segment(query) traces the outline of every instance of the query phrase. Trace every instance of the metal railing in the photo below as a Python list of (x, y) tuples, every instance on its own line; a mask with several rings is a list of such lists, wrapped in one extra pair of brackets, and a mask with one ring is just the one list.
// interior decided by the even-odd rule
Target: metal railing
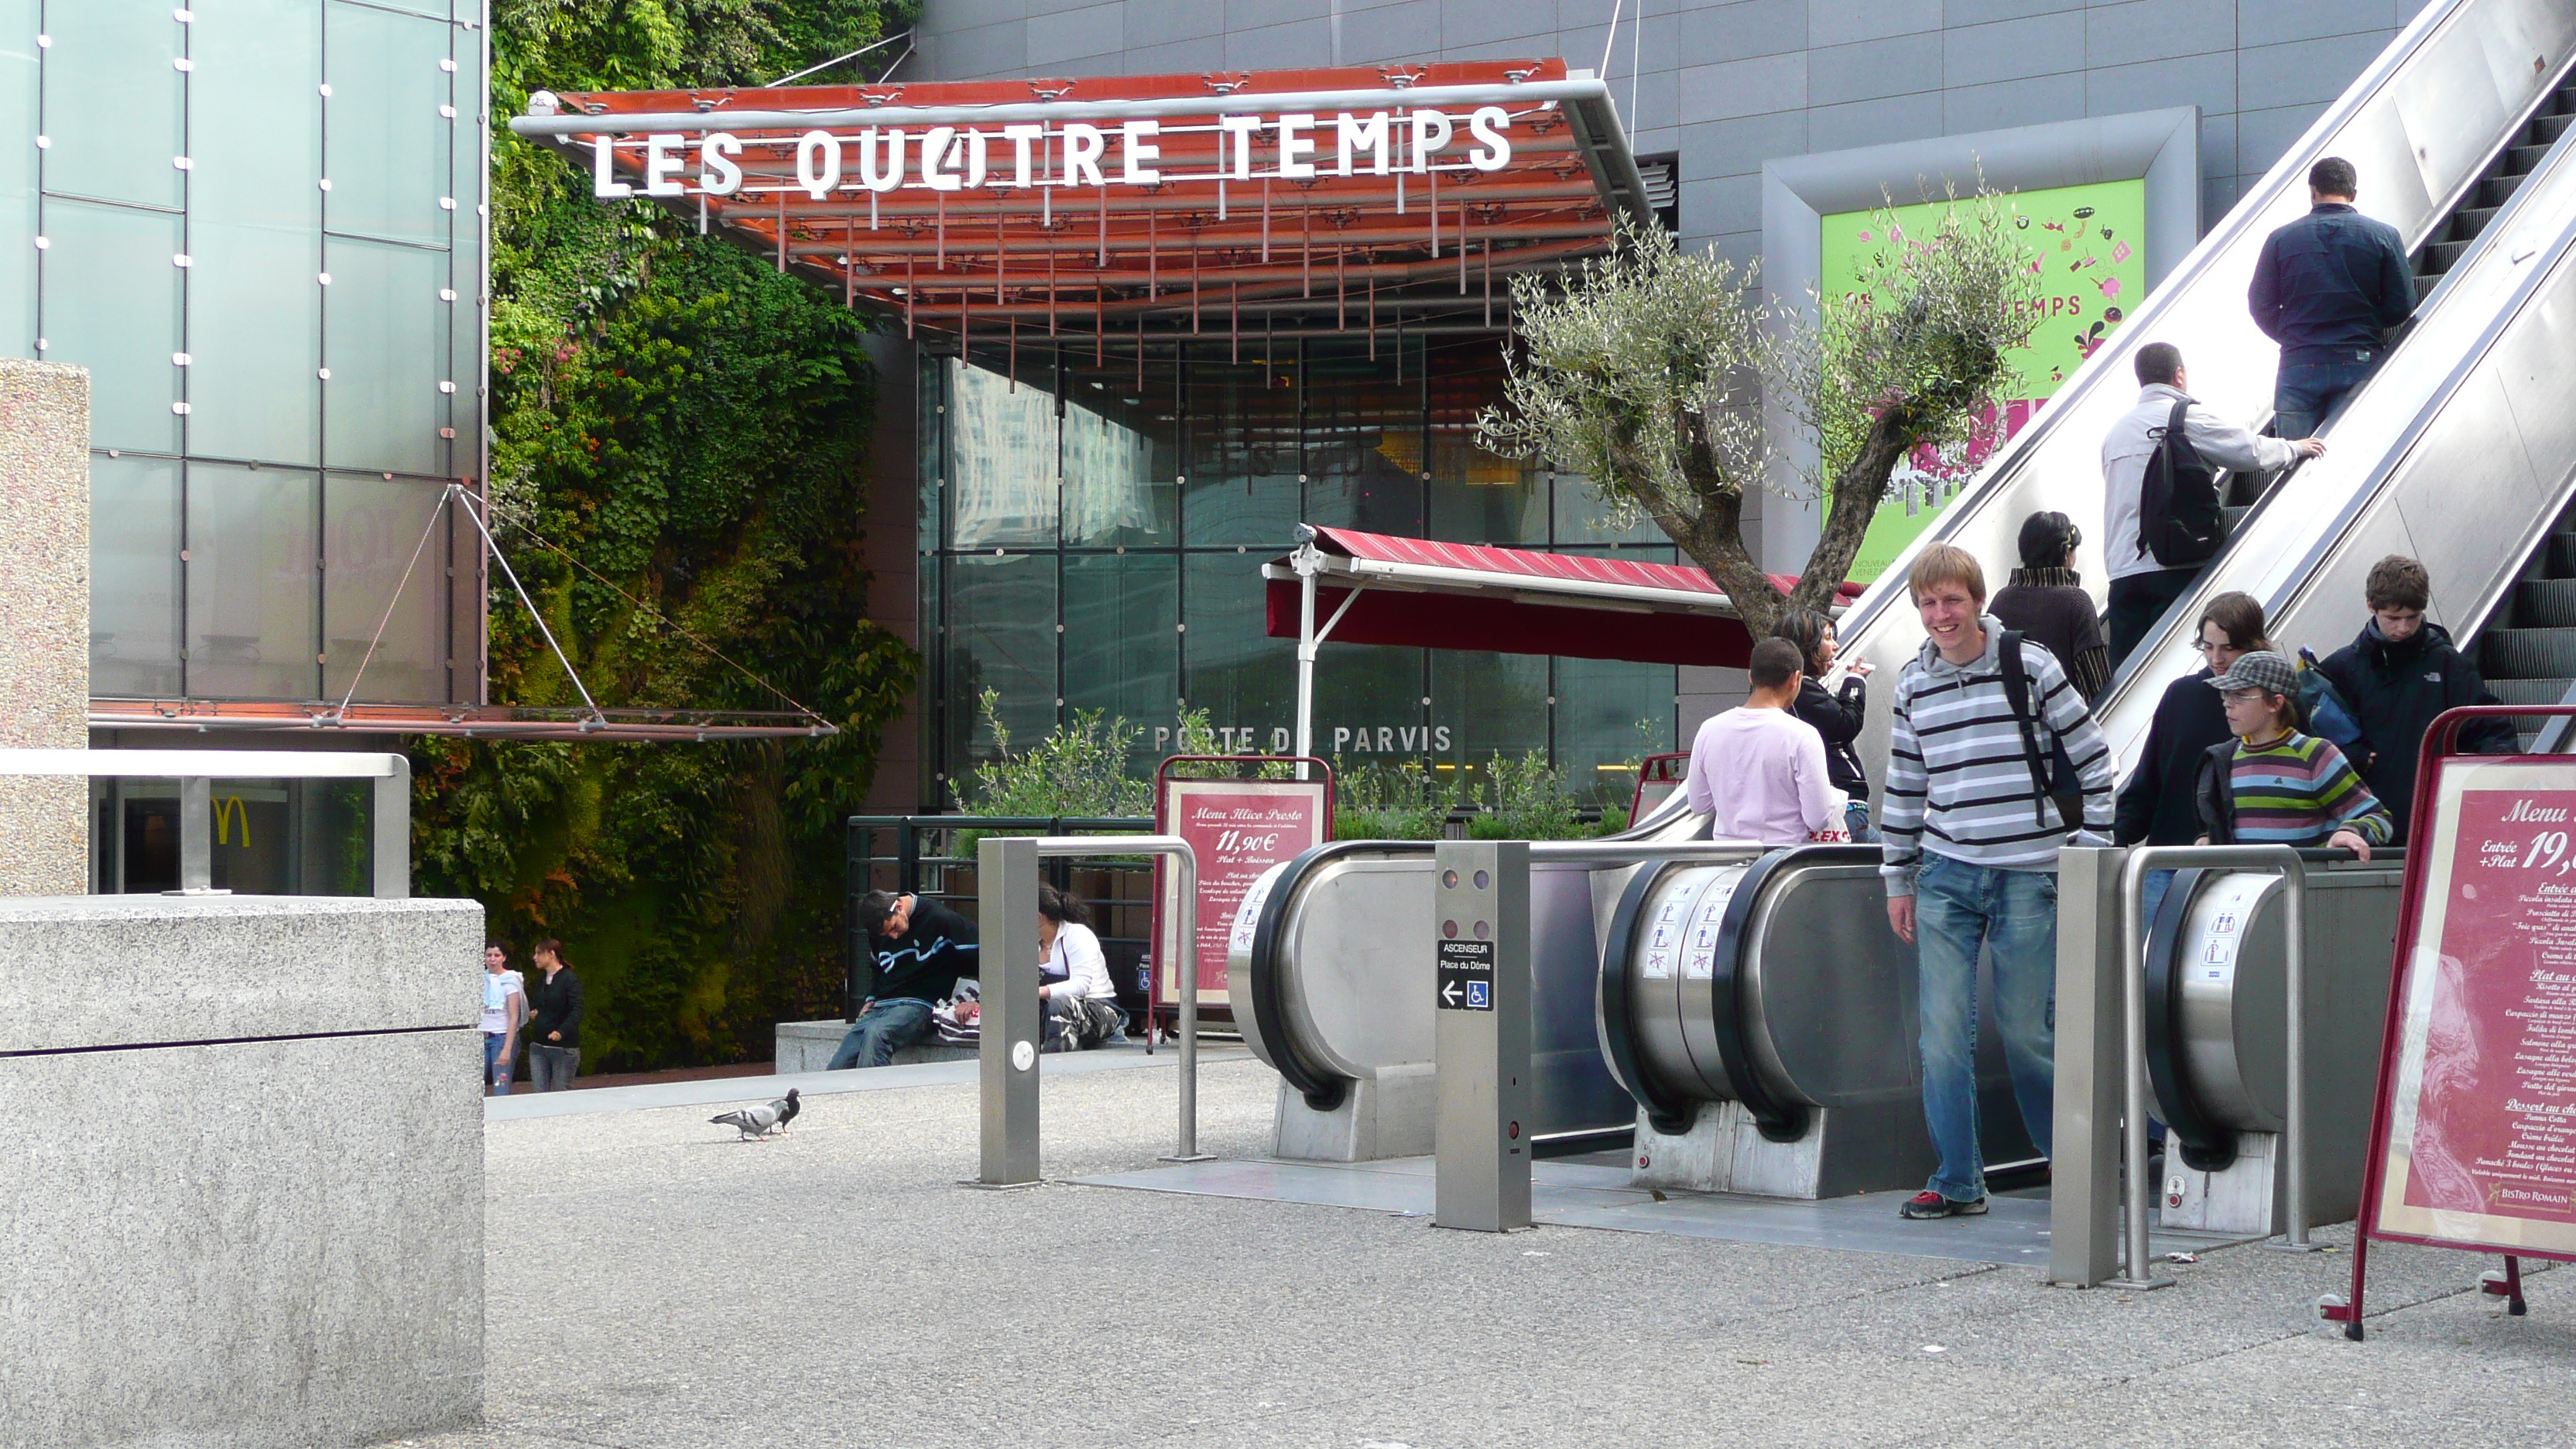
[(369, 779), (374, 782), (371, 818), (372, 895), (379, 899), (408, 899), (410, 880), (410, 769), (406, 755), (381, 753), (226, 750), (116, 750), (0, 749), (0, 775), (84, 778), (177, 778), (180, 782), (180, 885), (175, 895), (219, 894), (212, 886), (213, 817), (211, 783), (213, 779)]
[(1198, 871), (1193, 848), (1178, 836), (1139, 835), (1102, 837), (987, 837), (978, 843), (978, 897), (992, 908), (979, 911), (983, 984), (979, 1032), (980, 1186), (1020, 1186), (1039, 1182), (1037, 1067), (1045, 1007), (1039, 996), (1037, 935), (1039, 860), (1105, 855), (1148, 855), (1171, 858), (1175, 906), (1162, 938), (1179, 980), (1178, 1147), (1166, 1161), (1204, 1161), (1196, 1147), (1197, 973), (1194, 968), (1198, 901)]

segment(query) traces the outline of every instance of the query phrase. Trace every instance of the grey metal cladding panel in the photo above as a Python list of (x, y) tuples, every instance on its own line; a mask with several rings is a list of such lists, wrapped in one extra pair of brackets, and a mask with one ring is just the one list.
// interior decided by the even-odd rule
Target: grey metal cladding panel
[(2231, 115), (2237, 108), (2237, 61), (2232, 51), (2087, 70), (2086, 75), (2086, 114), (2105, 115), (2185, 105), (2198, 105), (2205, 115)]
[(1206, 36), (1128, 50), (1122, 55), (1113, 55), (1103, 58), (1120, 73), (1135, 75), (1168, 75), (1227, 68), (1226, 40), (1221, 36)]
[(1758, 173), (1684, 182), (1680, 189), (1680, 222), (1683, 232), (1698, 235), (1716, 235), (1759, 229), (1761, 222), (1761, 178)]
[[(1554, 0), (1449, 0), (1441, 6), (1441, 45), (1448, 50), (1558, 33), (1561, 21)], [(1631, 8), (1622, 14), (1618, 60), (1613, 63), (1624, 68), (1627, 48), (1627, 27), (1637, 13)], [(1577, 66), (1597, 64), (1596, 53), (1588, 59), (1569, 58)], [(1600, 11), (1605, 19), (1609, 9), (1605, 5)]]
[(1679, 76), (1678, 122), (1685, 125), (1803, 108), (1807, 102), (1808, 58), (1803, 52), (1772, 57), (1689, 68)]
[(1809, 21), (1806, 0), (1751, 0), (1747, 2), (1686, 11), (1679, 18), (1679, 57), (1691, 64), (1710, 64), (1759, 56), (1803, 51), (1808, 48)]
[(2202, 186), (2202, 216), (2212, 224), (2231, 210), (2247, 185), (2260, 178), (2245, 178), (2232, 175), (2203, 177)]
[(1622, 124), (1628, 131), (1631, 154), (1646, 155), (1675, 149), (1678, 144), (1676, 125), (1679, 90), (1679, 71), (1663, 70), (1615, 78), (1611, 85)]
[(2238, 0), (2133, 0), (2129, 3), (2097, 7), (2087, 16), (2087, 65), (2109, 66), (2236, 49)]
[(2238, 113), (2237, 171), (2251, 182), (2267, 172), (2327, 108), (2321, 103), (2257, 110), (2243, 110)]
[(1342, 39), (1341, 52), (1344, 63), (1359, 65), (1397, 61), (1419, 60), (1436, 54), (1441, 48), (1441, 21), (1439, 0), (1406, 0), (1397, 4), (1344, 13), (1341, 20)]
[(2576, 350), (2576, 269), (2558, 277), (2544, 298), (2534, 301), (2487, 362), (2498, 378), (2533, 471), (2544, 489), (2558, 486), (2576, 466), (2576, 408), (2567, 404), (2568, 362)]
[(1942, 75), (1949, 85), (1970, 85), (2082, 69), (2084, 64), (2086, 15), (2069, 12), (1986, 26), (1954, 28), (1942, 34)]
[(2040, 15), (2069, 11), (2083, 11), (2087, 0), (1947, 0), (1944, 9), (1945, 26), (1960, 27), (2027, 18)]
[[(1329, 19), (1329, 6), (1313, 0), (1221, 0), (1225, 31), (1232, 33), (1319, 18)], [(1210, 9), (1218, 9), (1218, 0), (1207, 0)]]
[(1942, 96), (1936, 92), (1839, 106), (1814, 108), (1807, 113), (1811, 154), (1879, 144), (1922, 139), (1944, 134)]
[(1680, 179), (1686, 181), (1758, 172), (1765, 161), (1778, 157), (1802, 155), (1810, 150), (1808, 113), (1802, 109), (1702, 123), (1680, 128)]
[(926, 32), (950, 34), (980, 27), (1026, 19), (1032, 9), (1029, 0), (925, 0), (921, 25)]
[(2238, 52), (2240, 94), (2245, 102), (2278, 105), (2332, 102), (2385, 50), (2391, 35), (2384, 32), (2368, 32), (2272, 46), (2248, 47)]
[(1025, 26), (1025, 54), (1028, 65), (1043, 68), (1067, 59), (1094, 56), (1131, 48), (1135, 43), (1123, 35), (1121, 5), (1112, 2), (1030, 19)]
[(1136, 46), (1159, 45), (1175, 41), (1221, 35), (1224, 30), (1224, 8), (1207, 0), (1125, 0), (1124, 30), (1128, 44)]
[[(2393, 505), (2435, 583), (2437, 599), (2447, 625), (2519, 567), (2522, 558), (2501, 545), (2515, 525), (2537, 517), (2547, 489), (2535, 476), (2501, 377), (2491, 360), (2445, 404), (2408, 459)], [(2563, 396), (2567, 373), (2562, 364), (2554, 381)]]
[(1968, 133), (2071, 119), (2085, 114), (2086, 78), (2079, 72), (1969, 87), (1955, 87), (1943, 93), (1945, 133)]
[(2395, 0), (2261, 0), (2241, 7), (2238, 19), (2237, 43), (2250, 47), (2367, 31), (2393, 35), (2415, 8), (2407, 5), (2408, 16), (2402, 18)]
[(1224, 37), (1227, 66), (1237, 69), (1269, 69), (1323, 67), (1331, 64), (1332, 53), (1329, 17), (1245, 31), (1231, 32)]
[(1808, 54), (1808, 98), (1811, 105), (1830, 105), (1938, 90), (1943, 86), (1939, 73), (1924, 63), (1926, 46), (1920, 37), (1898, 37), (1810, 50)]
[(1810, 0), (1808, 44), (1816, 48), (1880, 38), (1937, 31), (1944, 26), (1943, 0)]
[(1027, 65), (1025, 21), (1012, 21), (949, 33), (940, 38), (936, 74), (938, 79), (949, 80), (1014, 77), (1024, 73)]

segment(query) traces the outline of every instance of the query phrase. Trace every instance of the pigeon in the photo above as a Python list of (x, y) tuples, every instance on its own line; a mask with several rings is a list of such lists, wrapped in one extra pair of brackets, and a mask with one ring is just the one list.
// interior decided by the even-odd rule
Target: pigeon
[(761, 1106), (735, 1110), (709, 1119), (714, 1124), (735, 1126), (742, 1135), (740, 1140), (762, 1140), (774, 1128), (784, 1136), (787, 1124), (800, 1110), (798, 1090), (792, 1088), (786, 1096)]

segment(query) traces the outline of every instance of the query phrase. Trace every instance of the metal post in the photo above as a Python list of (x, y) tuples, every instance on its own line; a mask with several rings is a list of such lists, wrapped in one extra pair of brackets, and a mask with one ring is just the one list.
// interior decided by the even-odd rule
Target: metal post
[(2305, 864), (2292, 853), (2284, 865), (2286, 1040), (2286, 1110), (2282, 1149), (2283, 1169), (2287, 1174), (2285, 1189), (2286, 1241), (2267, 1245), (2282, 1251), (2304, 1253), (2318, 1251), (2322, 1245), (2310, 1242), (2306, 1148), (2306, 1109), (2304, 1001), (2306, 992), (2305, 909)]
[(389, 755), (387, 772), (373, 781), (372, 823), (373, 897), (380, 899), (400, 900), (409, 898), (409, 844), (411, 777), (407, 756)]
[(1163, 1161), (1196, 1162), (1212, 1159), (1196, 1149), (1196, 1089), (1198, 1010), (1197, 930), (1198, 886), (1194, 850), (1177, 838), (1170, 838), (1155, 851), (1170, 858), (1175, 889), (1174, 933), (1181, 947), (1172, 955), (1180, 972), (1180, 1029), (1178, 1102), (1179, 1138), (1176, 1152)]
[(1040, 1030), (1045, 1007), (1039, 996), (1037, 927), (1039, 841), (1028, 837), (991, 837), (979, 842), (980, 954), (980, 1186), (1032, 1186), (1039, 1181), (1039, 1101), (1037, 1068)]
[(210, 779), (202, 776), (183, 777), (180, 782), (180, 876), (177, 894), (211, 894), (212, 811)]
[(1525, 841), (1440, 841), (1434, 848), (1434, 949), (1436, 960), (1436, 1164), (1434, 1224), (1445, 1227), (1498, 1233), (1531, 1225), (1531, 1154), (1525, 1123), (1531, 1119), (1530, 843)]
[(2086, 1288), (2111, 1278), (2120, 1268), (2120, 1149), (2118, 1132), (2125, 1082), (2112, 1068), (2122, 1054), (2123, 996), (2113, 966), (2123, 959), (2119, 944), (2123, 850), (2072, 847), (2059, 853), (2053, 1145), (2048, 1282)]
[(1302, 781), (1308, 778), (1309, 767), (1302, 759), (1312, 754), (1312, 723), (1313, 673), (1316, 660), (1315, 616), (1318, 585), (1311, 541), (1300, 544), (1292, 560), (1300, 582), (1300, 629), (1297, 656), (1296, 736), (1294, 753), (1301, 758), (1298, 778)]

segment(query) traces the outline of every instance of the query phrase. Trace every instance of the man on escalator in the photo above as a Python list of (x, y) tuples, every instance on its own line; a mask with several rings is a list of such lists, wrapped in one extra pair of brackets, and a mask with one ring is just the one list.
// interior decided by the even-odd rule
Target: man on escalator
[(2271, 232), (2258, 258), (2247, 297), (2256, 324), (2281, 347), (2275, 398), (2275, 433), (2286, 440), (2311, 437), (2341, 399), (2366, 379), (2386, 356), (2385, 336), (2410, 317), (2417, 302), (2409, 259), (2396, 229), (2356, 211), (2357, 171), (2348, 160), (2332, 156), (2316, 162), (2309, 171), (2311, 212)]

